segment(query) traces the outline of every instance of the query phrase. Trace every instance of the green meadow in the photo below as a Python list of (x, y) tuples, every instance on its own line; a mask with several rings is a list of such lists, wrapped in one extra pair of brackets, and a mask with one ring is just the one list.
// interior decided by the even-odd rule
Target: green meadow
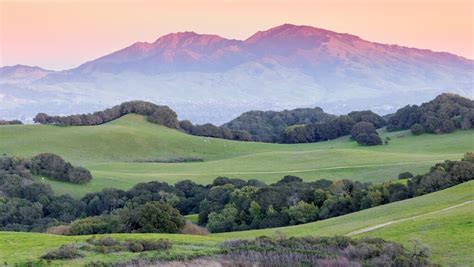
[[(207, 236), (194, 236), (175, 234), (119, 234), (107, 235), (121, 240), (134, 239), (148, 239), (166, 238), (173, 242), (174, 246), (172, 250), (166, 253), (169, 259), (184, 259), (191, 257), (210, 255), (217, 253), (219, 243), (226, 240), (248, 238), (264, 235), (272, 236), (276, 235), (297, 236), (313, 235), (317, 236), (348, 235), (353, 236), (353, 232), (375, 227), (379, 228), (355, 235), (356, 238), (364, 236), (374, 236), (402, 243), (409, 247), (417, 240), (430, 248), (433, 261), (444, 266), (455, 265), (470, 265), (474, 260), (472, 249), (474, 245), (474, 193), (474, 180), (445, 190), (415, 198), (389, 204), (338, 217), (312, 223), (281, 228), (214, 234)], [(64, 244), (85, 242), (90, 236), (59, 236), (36, 233), (26, 233), (0, 232), (0, 259), (10, 265), (22, 265), (30, 261), (35, 262), (42, 255)], [(67, 261), (68, 266), (79, 265), (98, 260), (108, 262), (131, 260), (138, 254), (125, 253), (101, 254), (89, 253), (83, 258)], [(64, 265), (65, 261), (56, 261), (51, 264)], [(144, 257), (150, 256), (146, 253), (139, 256)]]
[[(79, 197), (88, 192), (98, 191), (106, 187), (113, 187), (127, 189), (137, 183), (155, 180), (171, 183), (185, 179), (189, 179), (199, 183), (209, 183), (219, 176), (247, 179), (258, 179), (268, 183), (277, 181), (286, 175), (296, 175), (306, 180), (347, 178), (354, 180), (376, 182), (396, 179), (399, 172), (410, 171), (416, 174), (426, 172), (434, 163), (450, 159), (460, 159), (465, 152), (474, 150), (474, 130), (459, 131), (445, 135), (429, 135), (413, 136), (409, 131), (391, 132), (380, 131), (382, 139), (390, 138), (388, 145), (369, 147), (360, 146), (346, 137), (330, 141), (307, 144), (273, 144), (250, 142), (242, 142), (193, 136), (168, 128), (147, 122), (141, 115), (127, 115), (117, 120), (98, 126), (63, 127), (48, 125), (16, 125), (0, 127), (0, 155), (29, 157), (45, 151), (58, 154), (74, 164), (81, 165), (92, 171), (93, 179), (89, 184), (77, 185), (45, 179), (57, 193), (67, 193)], [(159, 163), (149, 162), (191, 157), (200, 158), (203, 162), (173, 163)]]

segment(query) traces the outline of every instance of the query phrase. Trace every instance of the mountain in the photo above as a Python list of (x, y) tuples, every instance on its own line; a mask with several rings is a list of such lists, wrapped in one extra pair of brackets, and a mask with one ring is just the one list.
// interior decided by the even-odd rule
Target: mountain
[(53, 71), (43, 69), (39, 67), (34, 67), (23, 65), (16, 65), (14, 66), (10, 66), (0, 67), (0, 83), (12, 83), (31, 82), (35, 81), (53, 72)]
[[(87, 112), (129, 100), (140, 99), (168, 105), (186, 118), (198, 123), (208, 122), (222, 123), (247, 110), (276, 110), (320, 106), (328, 112), (338, 114), (358, 109), (371, 109), (380, 113), (387, 113), (407, 104), (426, 101), (443, 92), (452, 92), (473, 98), (473, 83), (474, 61), (448, 53), (370, 42), (353, 35), (335, 32), (308, 26), (286, 24), (256, 33), (245, 40), (231, 40), (219, 36), (187, 32), (168, 34), (151, 43), (139, 42), (113, 53), (85, 63), (74, 69), (50, 73), (38, 79), (31, 79), (21, 84), (0, 84), (0, 96), (15, 97), (27, 103), (8, 110), (0, 109), (0, 117), (15, 114), (23, 114), (27, 118), (39, 111), (63, 115), (67, 112)], [(4, 79), (0, 73), (0, 82)]]

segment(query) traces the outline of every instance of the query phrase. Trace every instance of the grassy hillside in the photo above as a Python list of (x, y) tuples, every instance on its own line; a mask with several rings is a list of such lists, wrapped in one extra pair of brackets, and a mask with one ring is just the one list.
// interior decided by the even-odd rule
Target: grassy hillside
[[(191, 179), (200, 183), (208, 183), (218, 176), (236, 177), (245, 179), (256, 178), (266, 182), (273, 182), (288, 174), (300, 176), (306, 180), (350, 178), (365, 181), (382, 181), (396, 178), (399, 172), (408, 171), (415, 173), (425, 172), (433, 163), (449, 159), (459, 159), (467, 151), (474, 151), (474, 130), (460, 131), (445, 135), (432, 135), (412, 136), (408, 131), (389, 133), (381, 132), (382, 138), (391, 137), (389, 145), (370, 147), (362, 147), (345, 137), (330, 141), (308, 144), (292, 144), (292, 145), (240, 142), (187, 135), (165, 127), (149, 123), (141, 116), (129, 115), (109, 123), (98, 126), (63, 127), (45, 125), (0, 126), (0, 155), (30, 156), (43, 152), (55, 152), (74, 164), (83, 165), (92, 171), (94, 178), (91, 183), (84, 185), (75, 185), (52, 181), (48, 181), (58, 193), (69, 193), (78, 196), (107, 187), (128, 188), (139, 182), (154, 180), (164, 181), (172, 183), (184, 179)], [(179, 163), (140, 163), (136, 161), (147, 161), (173, 159), (180, 157), (193, 157), (202, 158), (205, 162)]]
[[(474, 261), (474, 256), (470, 251), (474, 245), (473, 226), (474, 211), (473, 202), (474, 180), (445, 190), (415, 198), (378, 207), (339, 217), (313, 223), (289, 227), (217, 234), (203, 237), (197, 236), (154, 234), (114, 234), (113, 236), (120, 239), (141, 238), (168, 238), (176, 245), (170, 255), (174, 257), (179, 254), (190, 255), (206, 255), (214, 253), (219, 242), (227, 239), (250, 238), (262, 235), (274, 235), (279, 232), (289, 236), (320, 235), (349, 235), (353, 232), (370, 227), (378, 226), (391, 222), (391, 224), (356, 236), (376, 236), (403, 243), (410, 246), (413, 239), (418, 239), (431, 248), (434, 261), (443, 265), (457, 265), (468, 264)], [(89, 236), (56, 236), (44, 234), (0, 232), (0, 258), (10, 264), (21, 263), (36, 259), (41, 255), (64, 244), (75, 242), (83, 242)], [(104, 255), (92, 254), (83, 259), (72, 261), (67, 264), (79, 264), (95, 260), (104, 260), (108, 261), (126, 259), (134, 256), (129, 253)]]

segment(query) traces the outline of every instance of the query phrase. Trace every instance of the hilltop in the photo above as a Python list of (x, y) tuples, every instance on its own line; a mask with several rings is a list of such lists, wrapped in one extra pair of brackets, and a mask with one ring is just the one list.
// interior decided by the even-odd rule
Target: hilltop
[[(427, 134), (415, 137), (408, 131), (387, 133), (383, 129), (380, 133), (382, 138), (391, 137), (389, 145), (370, 147), (363, 147), (345, 137), (330, 141), (308, 144), (295, 144), (287, 145), (250, 142), (242, 142), (193, 136), (162, 126), (147, 122), (143, 116), (135, 115), (128, 115), (100, 126), (86, 126), (60, 127), (52, 125), (9, 125), (0, 127), (0, 140), (0, 153), (10, 156), (32, 156), (44, 152), (57, 153), (73, 164), (82, 165), (92, 171), (93, 179), (89, 184), (78, 186), (55, 181), (49, 181), (57, 192), (66, 192), (78, 196), (113, 185), (119, 188), (129, 188), (139, 182), (157, 180), (173, 183), (185, 179), (191, 179), (199, 183), (208, 183), (218, 176), (237, 177), (247, 179), (256, 178), (266, 182), (278, 181), (285, 175), (298, 175), (306, 180), (347, 178), (363, 181), (383, 181), (396, 178), (401, 171), (409, 171), (416, 173), (425, 172), (433, 163), (449, 159), (460, 159), (465, 152), (474, 150), (472, 139), (472, 130), (465, 130), (443, 135)], [(200, 158), (203, 162), (175, 163), (163, 163), (176, 158)]]

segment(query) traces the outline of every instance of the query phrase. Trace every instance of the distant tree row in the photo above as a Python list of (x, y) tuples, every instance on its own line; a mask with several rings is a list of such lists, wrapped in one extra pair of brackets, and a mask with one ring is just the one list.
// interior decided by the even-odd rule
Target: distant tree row
[(150, 122), (166, 126), (172, 128), (178, 128), (177, 114), (173, 110), (166, 106), (161, 106), (145, 101), (129, 101), (105, 110), (96, 112), (89, 114), (81, 114), (66, 116), (50, 116), (44, 113), (40, 113), (35, 116), (34, 122), (44, 124), (54, 124), (62, 126), (82, 126), (99, 125), (119, 118), (125, 115), (134, 113), (146, 116)]
[(361, 111), (355, 111), (343, 116), (337, 116), (325, 113), (321, 108), (305, 108), (280, 111), (252, 111), (244, 113), (235, 119), (221, 126), (216, 126), (212, 124), (194, 125), (189, 120), (178, 121), (176, 113), (167, 106), (160, 106), (144, 101), (135, 101), (125, 102), (112, 108), (89, 114), (83, 114), (67, 116), (52, 116), (42, 113), (37, 114), (33, 121), (39, 123), (65, 126), (82, 125), (96, 125), (111, 121), (127, 114), (134, 113), (146, 116), (150, 122), (181, 130), (192, 135), (243, 141), (254, 141), (280, 143), (304, 143), (325, 141), (348, 135), (362, 145), (377, 145), (383, 143), (375, 129), (386, 126), (389, 131), (409, 129), (416, 135), (426, 132), (431, 133), (448, 133), (458, 129), (470, 129), (474, 127), (474, 105), (472, 100), (453, 94), (442, 94), (431, 101), (420, 106), (407, 106), (390, 115), (385, 118), (369, 110)]
[(129, 101), (105, 110), (96, 112), (89, 114), (79, 114), (67, 116), (50, 116), (44, 113), (40, 113), (35, 116), (34, 122), (44, 124), (53, 124), (63, 126), (86, 126), (99, 125), (119, 118), (128, 114), (137, 114), (146, 116), (149, 122), (180, 130), (193, 135), (210, 137), (243, 141), (250, 141), (251, 137), (247, 132), (239, 130), (232, 130), (225, 127), (216, 126), (212, 124), (194, 125), (188, 120), (180, 121), (177, 119), (177, 115), (173, 110), (166, 106), (161, 106), (145, 101)]
[(251, 229), (258, 229), (300, 224), (333, 217), (437, 191), (474, 179), (474, 153), (467, 153), (462, 161), (448, 161), (434, 165), (427, 174), (414, 176), (408, 173), (401, 173), (400, 178), (409, 179), (406, 184), (386, 182), (382, 184), (363, 183), (346, 179), (337, 181), (321, 180), (306, 182), (296, 176), (286, 176), (279, 182), (269, 185), (257, 180), (230, 179), (225, 177), (217, 177), (211, 185), (200, 185), (188, 180), (178, 182), (174, 185), (158, 182), (139, 183), (129, 190), (106, 188), (99, 192), (90, 193), (78, 200), (67, 195), (55, 196), (48, 184), (33, 181), (30, 161), (13, 158), (0, 158), (0, 230), (23, 231), (43, 231), (48, 227), (67, 224), (68, 232), (74, 234), (94, 234), (120, 232), (161, 232), (174, 233), (182, 231), (185, 226), (183, 215), (199, 213), (199, 224), (206, 227), (213, 232), (220, 232)]
[(446, 93), (438, 96), (433, 100), (419, 106), (415, 105), (408, 105), (400, 109), (395, 113), (388, 116), (387, 130), (392, 131), (410, 129), (416, 136), (425, 132), (439, 134), (452, 132), (457, 129), (470, 129), (474, 128), (474, 101), (455, 94), (450, 94)]
[(321, 123), (312, 123), (304, 125), (298, 125), (286, 128), (283, 134), (282, 140), (286, 143), (306, 143), (324, 141), (334, 139), (342, 136), (349, 135), (360, 144), (365, 145), (377, 145), (383, 143), (377, 133), (376, 128), (380, 128), (384, 126), (385, 122), (384, 118), (370, 111), (355, 111), (346, 115), (340, 116), (327, 122)]
[(192, 135), (209, 137), (241, 141), (252, 141), (252, 138), (248, 132), (240, 130), (233, 130), (223, 126), (216, 126), (212, 124), (208, 123), (201, 125), (194, 125), (188, 120), (184, 120), (179, 122), (180, 129), (187, 133)]
[(17, 125), (24, 124), (19, 120), (9, 120), (11, 121), (5, 120), (0, 120), (0, 126), (3, 125)]

